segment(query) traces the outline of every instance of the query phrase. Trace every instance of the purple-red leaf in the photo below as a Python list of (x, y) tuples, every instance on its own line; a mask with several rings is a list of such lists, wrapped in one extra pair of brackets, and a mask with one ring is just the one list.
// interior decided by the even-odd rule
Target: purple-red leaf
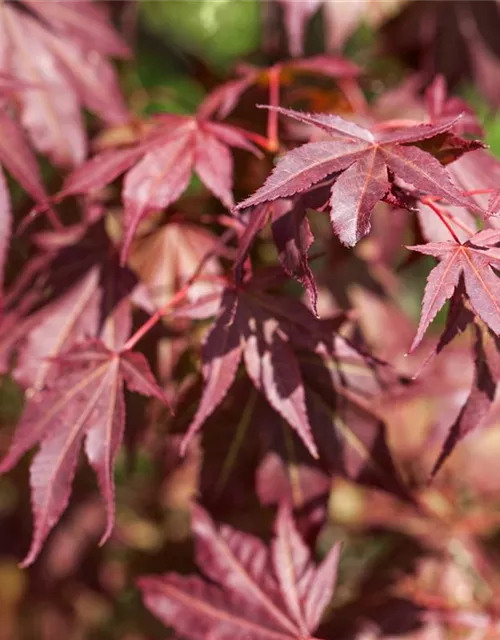
[[(317, 457), (317, 450), (311, 435), (311, 428), (307, 414), (303, 384), (295, 355), (288, 343), (294, 331), (294, 323), (301, 320), (300, 314), (285, 319), (286, 309), (276, 312), (274, 299), (262, 295), (255, 301), (251, 291), (237, 295), (229, 289), (223, 297), (220, 313), (204, 345), (202, 356), (205, 385), (202, 397), (196, 414), (185, 437), (184, 448), (206, 420), (223, 400), (234, 380), (242, 353), (248, 374), (256, 388), (262, 391), (270, 404), (297, 432), (313, 456)], [(315, 318), (305, 307), (298, 307), (302, 311), (314, 322)]]
[[(306, 215), (305, 207), (293, 206), (285, 202), (281, 207), (277, 201), (272, 208), (272, 228), (273, 238), (279, 254), (280, 261), (286, 273), (297, 278), (307, 291), (313, 312), (317, 315), (317, 289), (314, 277), (308, 262), (308, 251), (314, 241)], [(251, 215), (255, 217), (255, 210)]]
[(31, 465), (32, 506), (35, 522), (31, 546), (22, 566), (32, 564), (38, 555), (46, 538), (67, 507), (81, 444), (85, 438), (85, 453), (96, 474), (107, 509), (107, 524), (101, 543), (107, 539), (112, 531), (114, 519), (114, 496), (113, 465), (123, 438), (125, 415), (123, 384), (133, 390), (165, 402), (165, 397), (155, 382), (143, 355), (135, 353), (109, 351), (100, 341), (79, 344), (58, 358), (58, 373), (53, 384), (38, 393), (28, 404), (19, 424), (10, 449), (0, 465), (0, 473), (11, 469), (25, 452), (39, 443), (40, 448)]
[(318, 457), (318, 452), (313, 440), (305, 400), (305, 393), (299, 367), (294, 353), (288, 342), (287, 335), (279, 328), (279, 323), (276, 319), (267, 317), (251, 306), (246, 318), (247, 329), (245, 337), (244, 356), (246, 369), (256, 388), (264, 393), (269, 403), (297, 432), (313, 457)]
[[(142, 577), (138, 582), (146, 605), (164, 623), (191, 640), (202, 640), (208, 637), (218, 640), (293, 640), (311, 637), (334, 590), (340, 548), (336, 544), (319, 568), (314, 565), (309, 550), (299, 538), (289, 511), (285, 507), (278, 515), (273, 546), (271, 553), (259, 539), (224, 525), (218, 531), (206, 512), (195, 506), (193, 518), (198, 567), (212, 582), (193, 576), (184, 577), (172, 573), (161, 577)], [(283, 597), (283, 589), (287, 589), (287, 596)]]
[(317, 627), (324, 609), (331, 599), (335, 587), (336, 573), (339, 559), (340, 547), (338, 543), (332, 547), (327, 557), (319, 568), (315, 567), (311, 559), (309, 550), (297, 532), (290, 509), (282, 505), (279, 510), (275, 525), (275, 538), (271, 550), (274, 571), (277, 577), (281, 593), (290, 615), (298, 625), (302, 633), (307, 635), (309, 630)]
[(4, 110), (0, 108), (0, 162), (38, 204), (42, 204), (46, 202), (48, 198), (39, 173), (35, 157), (26, 141), (22, 131), (15, 121), (11, 119)]
[(179, 137), (167, 142), (161, 147), (148, 152), (140, 162), (128, 172), (124, 180), (122, 193), (125, 206), (124, 217), (124, 224), (125, 230), (122, 248), (122, 262), (126, 258), (132, 241), (139, 223), (150, 211), (165, 208), (179, 198), (189, 184), (194, 157), (194, 149), (190, 146), (191, 140), (185, 137)]
[(115, 33), (100, 8), (86, 0), (67, 2), (60, 0), (48, 3), (26, 1), (2, 6), (0, 14), (0, 27), (3, 42), (2, 71), (33, 87), (20, 93), (21, 120), (37, 150), (48, 155), (54, 163), (65, 165), (78, 165), (84, 158), (88, 149), (81, 110), (84, 106), (98, 113), (105, 121), (116, 124), (128, 120), (128, 112), (123, 102), (114, 71), (105, 56), (122, 56), (127, 54), (127, 48)]
[(73, 171), (66, 179), (62, 189), (58, 196), (60, 198), (75, 194), (84, 193), (88, 193), (92, 191), (101, 189), (130, 168), (138, 158), (144, 154), (144, 148), (138, 147), (127, 148), (118, 150), (106, 150), (96, 155), (81, 166)]
[(223, 400), (234, 380), (241, 359), (242, 351), (241, 338), (238, 324), (235, 320), (235, 314), (238, 314), (237, 300), (232, 292), (227, 292), (224, 296), (221, 303), (221, 310), (217, 319), (203, 345), (202, 355), (203, 359), (203, 375), (205, 382), (205, 387), (196, 413), (182, 444), (182, 450), (185, 451), (188, 444), (206, 420)]
[(60, 193), (59, 198), (101, 188), (126, 171), (122, 192), (124, 208), (124, 236), (120, 259), (124, 263), (137, 228), (142, 219), (154, 210), (166, 208), (181, 196), (188, 186), (192, 173), (196, 172), (209, 191), (215, 195), (228, 208), (233, 207), (232, 184), (233, 161), (228, 147), (242, 148), (258, 154), (256, 147), (249, 142), (242, 131), (237, 128), (188, 116), (158, 116), (134, 145), (125, 149), (108, 149), (98, 154), (73, 172), (66, 180)]
[[(117, 253), (106, 234), (101, 221), (87, 229), (76, 228), (76, 237), (70, 234), (74, 229), (66, 228), (65, 232), (46, 233), (38, 242), (46, 245), (49, 259), (44, 275), (44, 287), (38, 292), (37, 309), (22, 323), (23, 331), (17, 363), (14, 372), (16, 379), (24, 386), (34, 391), (53, 381), (53, 358), (77, 342), (90, 338), (101, 338), (110, 349), (120, 349), (128, 338), (131, 326), (132, 301), (142, 288), (129, 268), (119, 266)], [(152, 309), (143, 295), (137, 302), (148, 310)], [(50, 248), (52, 243), (56, 250)]]
[(488, 414), (495, 397), (497, 386), (500, 379), (500, 343), (497, 337), (490, 335), (488, 331), (474, 324), (475, 332), (474, 352), (475, 356), (474, 378), (469, 395), (459, 414), (451, 427), (438, 459), (433, 468), (431, 475), (435, 475), (460, 441), (475, 429), (479, 428)]
[(371, 212), (378, 201), (386, 197), (391, 187), (388, 172), (426, 194), (440, 197), (453, 204), (481, 211), (479, 207), (461, 193), (453, 183), (446, 169), (429, 153), (408, 145), (432, 138), (449, 130), (456, 123), (456, 117), (435, 125), (419, 125), (388, 133), (383, 131), (371, 131), (335, 115), (303, 113), (281, 108), (271, 107), (279, 112), (303, 123), (318, 127), (330, 136), (330, 140), (308, 143), (289, 152), (281, 159), (263, 186), (251, 196), (236, 206), (237, 210), (306, 192), (313, 186), (328, 178), (332, 180), (330, 206), (331, 221), (335, 231), (345, 245), (352, 246), (369, 232)]
[(421, 341), (427, 328), (446, 301), (451, 297), (463, 276), (465, 290), (474, 311), (496, 334), (500, 334), (500, 280), (493, 268), (500, 268), (500, 250), (492, 245), (498, 240), (499, 232), (489, 231), (487, 237), (485, 232), (479, 232), (463, 244), (452, 242), (437, 242), (414, 246), (409, 248), (424, 254), (436, 257), (441, 261), (430, 273), (425, 290), (419, 327), (411, 348), (415, 349)]

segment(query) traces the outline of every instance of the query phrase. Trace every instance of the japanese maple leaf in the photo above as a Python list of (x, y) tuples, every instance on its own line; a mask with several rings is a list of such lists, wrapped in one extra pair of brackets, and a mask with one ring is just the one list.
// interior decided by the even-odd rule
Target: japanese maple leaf
[(347, 478), (365, 486), (374, 487), (395, 495), (405, 501), (411, 501), (410, 494), (403, 484), (397, 471), (389, 448), (386, 427), (377, 408), (383, 397), (393, 390), (376, 379), (381, 373), (372, 362), (372, 369), (364, 356), (337, 335), (330, 356), (315, 357), (304, 351), (299, 351), (297, 357), (304, 383), (308, 413), (312, 427), (312, 433), (319, 452), (319, 461), (312, 460), (294, 434), (286, 430), (279, 417), (269, 407), (261, 406), (254, 419), (263, 438), (262, 457), (256, 473), (256, 486), (259, 497), (264, 504), (275, 503), (285, 498), (297, 508), (304, 509), (326, 505), (331, 479), (335, 477)]
[[(410, 358), (406, 357), (408, 347), (415, 334), (415, 322), (397, 303), (381, 298), (368, 290), (355, 287), (349, 296), (356, 310), (356, 318), (373, 353), (396, 367), (398, 371), (415, 378), (411, 384), (401, 388), (388, 389), (382, 400), (382, 413), (388, 425), (391, 436), (390, 440), (398, 455), (398, 460), (404, 459), (418, 461), (419, 466), (424, 466), (422, 458), (434, 453), (427, 445), (427, 437), (440, 438), (450, 428), (450, 416), (457, 415), (469, 393), (473, 364), (470, 358), (470, 348), (462, 343), (456, 343), (438, 358), (432, 357), (436, 353), (441, 353), (448, 340), (447, 329), (438, 343), (433, 336), (426, 336), (416, 352)], [(454, 310), (455, 302), (452, 298), (450, 308), (451, 318), (450, 322), (455, 328), (455, 335), (464, 329), (462, 321), (458, 321)], [(474, 320), (474, 315), (464, 309), (466, 322)], [(424, 409), (420, 412), (415, 411), (415, 401)], [(414, 428), (417, 421), (423, 421), (422, 429)], [(431, 349), (431, 357), (427, 355)]]
[(128, 268), (119, 266), (117, 250), (108, 239), (102, 220), (89, 227), (66, 228), (63, 232), (44, 233), (33, 239), (49, 260), (45, 269), (39, 278), (41, 282), (32, 284), (33, 292), (40, 291), (34, 308), (20, 323), (21, 334), (18, 338), (18, 355), (14, 373), (15, 379), (32, 392), (53, 381), (55, 373), (53, 359), (76, 343), (89, 338), (99, 338), (110, 348), (121, 348), (128, 337), (132, 320), (131, 314), (134, 301), (148, 310), (152, 308), (144, 291), (133, 272)]
[[(255, 453), (260, 458), (269, 450), (269, 438), (281, 443), (277, 450), (284, 455), (282, 479), (278, 482), (291, 488), (286, 496), (294, 502), (301, 489), (299, 462), (305, 473), (338, 474), (409, 497), (393, 464), (385, 436), (385, 427), (376, 409), (378, 399), (386, 388), (400, 383), (399, 378), (384, 364), (359, 350), (335, 333), (337, 325), (333, 320), (320, 321), (300, 302), (272, 296), (263, 292), (255, 279), (238, 290), (226, 289), (219, 314), (202, 347), (204, 389), (183, 443), (184, 451), (200, 427), (207, 422), (207, 433), (220, 424), (235, 424), (231, 435), (223, 436), (227, 446), (218, 444), (212, 478), (208, 482), (213, 497), (229, 482), (233, 486), (233, 471), (239, 469), (241, 456), (255, 449), (255, 427), (260, 431), (267, 445)], [(247, 386), (242, 392), (237, 373), (242, 358), (252, 384), (269, 406), (257, 411), (260, 402)], [(184, 418), (196, 400), (191, 396), (184, 411), (178, 411)], [(295, 442), (288, 430), (290, 424), (303, 443)], [(235, 413), (224, 416), (232, 405)]]
[(142, 283), (146, 286), (155, 305), (160, 307), (166, 304), (176, 292), (182, 288), (196, 272), (202, 261), (203, 265), (199, 272), (199, 279), (190, 286), (187, 295), (187, 300), (193, 302), (214, 293), (211, 309), (206, 309), (207, 315), (214, 315), (217, 311), (220, 300), (221, 283), (210, 281), (210, 276), (219, 276), (222, 272), (216, 249), (217, 238), (206, 229), (182, 220), (173, 220), (149, 233), (135, 238), (131, 248), (130, 264)]
[(340, 551), (339, 543), (334, 545), (320, 565), (316, 566), (311, 557), (311, 553), (297, 532), (289, 508), (281, 506), (275, 522), (275, 536), (269, 548), (259, 539), (225, 525), (217, 529), (207, 513), (199, 507), (194, 507), (193, 520), (197, 563), (206, 578), (171, 573), (161, 577), (150, 576), (139, 578), (138, 583), (146, 605), (162, 622), (189, 640), (221, 639), (230, 637), (236, 640), (296, 640), (313, 637), (322, 615), (334, 592)]
[(490, 328), (495, 334), (500, 335), (500, 280), (493, 268), (500, 268), (500, 250), (497, 246), (500, 242), (500, 232), (495, 230), (485, 230), (477, 233), (464, 243), (454, 242), (433, 242), (423, 245), (415, 245), (407, 248), (438, 258), (440, 262), (431, 272), (428, 278), (423, 300), (421, 317), (417, 332), (410, 350), (416, 349), (429, 325), (446, 301), (450, 298), (463, 279), (466, 294), (474, 311)]
[(287, 153), (279, 162), (262, 187), (251, 196), (236, 206), (237, 210), (305, 192), (326, 179), (332, 179), (329, 203), (331, 221), (335, 232), (345, 245), (353, 246), (369, 232), (371, 213), (376, 203), (389, 195), (391, 190), (388, 172), (426, 194), (440, 197), (453, 204), (481, 210), (454, 186), (446, 169), (430, 154), (418, 148), (416, 144), (448, 131), (457, 120), (452, 119), (437, 125), (423, 124), (391, 132), (369, 130), (335, 115), (303, 113), (277, 107), (278, 112), (310, 125), (318, 127), (327, 133), (332, 139), (305, 144)]
[[(36, 160), (30, 148), (25, 139), (22, 129), (8, 113), (7, 105), (0, 105), (0, 308), (3, 286), (3, 271), (9, 246), (12, 223), (10, 196), (2, 169), (4, 167), (37, 204), (44, 205), (48, 202), (48, 196), (43, 185)], [(5, 84), (0, 85), (0, 98), (15, 89), (19, 90), (19, 81), (4, 76)]]
[(85, 0), (77, 2), (58, 0), (40, 3), (35, 0), (25, 0), (15, 3), (3, 2), (0, 7), (0, 30), (4, 53), (0, 59), (0, 70), (37, 87), (19, 94), (21, 121), (38, 151), (49, 156), (54, 163), (64, 165), (77, 165), (85, 158), (87, 147), (87, 141), (81, 108), (85, 107), (96, 113), (107, 122), (117, 124), (128, 120), (128, 112), (122, 100), (114, 70), (107, 56), (128, 56), (128, 49), (111, 27), (100, 7)]
[(313, 311), (317, 316), (317, 289), (315, 280), (308, 261), (308, 251), (314, 240), (306, 214), (307, 205), (312, 206), (310, 201), (299, 198), (295, 203), (290, 200), (281, 200), (260, 205), (253, 211), (239, 239), (239, 247), (233, 267), (236, 282), (240, 283), (244, 278), (244, 267), (251, 245), (257, 235), (270, 219), (273, 238), (277, 249), (281, 265), (287, 274), (296, 278), (306, 289)]
[(307, 23), (322, 5), (324, 9), (324, 18), (327, 34), (327, 45), (330, 50), (340, 49), (349, 37), (363, 20), (367, 21), (374, 27), (381, 23), (385, 18), (396, 10), (405, 0), (336, 0), (332, 2), (328, 0), (275, 0), (283, 7), (285, 27), (287, 32), (289, 49), (292, 56), (303, 56), (303, 46)]
[(38, 444), (40, 448), (31, 465), (32, 506), (35, 522), (31, 546), (22, 566), (28, 566), (36, 559), (47, 536), (67, 507), (81, 445), (85, 439), (85, 454), (96, 474), (107, 509), (107, 523), (101, 544), (111, 535), (114, 519), (114, 494), (113, 465), (123, 438), (125, 415), (124, 384), (132, 391), (166, 402), (164, 395), (156, 383), (144, 356), (140, 353), (110, 350), (99, 340), (79, 344), (57, 358), (59, 373), (51, 384), (29, 401), (19, 424), (10, 448), (0, 465), (0, 473), (10, 470), (27, 451)]
[(232, 184), (233, 162), (229, 147), (236, 147), (258, 153), (257, 149), (246, 139), (244, 132), (234, 127), (191, 116), (163, 115), (153, 119), (150, 130), (132, 146), (120, 149), (108, 149), (96, 155), (73, 172), (64, 183), (60, 197), (101, 188), (126, 172), (122, 193), (124, 208), (124, 235), (122, 251), (122, 262), (126, 259), (130, 245), (140, 221), (151, 211), (166, 208), (180, 197), (188, 186), (194, 170), (208, 189), (229, 209), (233, 206)]
[[(386, 52), (393, 55), (398, 55), (422, 73), (427, 81), (432, 80), (437, 73), (443, 73), (453, 89), (463, 80), (471, 78), (474, 83), (493, 104), (498, 105), (500, 101), (500, 94), (497, 84), (489, 81), (498, 74), (500, 67), (496, 36), (500, 27), (500, 13), (497, 2), (463, 2), (459, 0), (440, 0), (436, 1), (411, 2), (382, 28), (383, 45)], [(458, 50), (463, 53), (459, 56), (449, 56), (451, 50)]]
[(276, 0), (282, 7), (284, 15), (284, 22), (287, 33), (289, 48), (291, 55), (298, 57), (303, 54), (303, 49), (304, 37), (306, 26), (309, 20), (316, 12), (325, 0), (305, 0), (302, 2), (294, 2), (291, 0)]
[(497, 337), (492, 335), (483, 327), (474, 322), (475, 337), (474, 348), (474, 376), (471, 388), (467, 398), (450, 429), (439, 456), (432, 470), (432, 477), (436, 474), (459, 442), (475, 429), (481, 427), (492, 406), (500, 377), (500, 341)]
[[(278, 302), (275, 298), (247, 290), (240, 292), (228, 288), (223, 296), (218, 316), (203, 345), (203, 373), (205, 385), (198, 409), (183, 442), (184, 448), (225, 397), (235, 378), (240, 361), (244, 359), (246, 369), (255, 387), (263, 393), (271, 405), (298, 433), (313, 456), (317, 458), (317, 450), (313, 440), (305, 403), (305, 393), (298, 364), (290, 344), (290, 339), (300, 326), (305, 327), (307, 320), (313, 318), (303, 305), (291, 305), (285, 300)], [(287, 319), (286, 312), (291, 314)], [(280, 302), (283, 306), (279, 309)]]

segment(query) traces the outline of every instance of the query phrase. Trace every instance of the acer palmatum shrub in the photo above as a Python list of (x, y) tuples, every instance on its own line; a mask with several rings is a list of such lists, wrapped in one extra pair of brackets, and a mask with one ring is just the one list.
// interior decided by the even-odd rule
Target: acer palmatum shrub
[[(1, 477), (0, 486), (0, 638), (160, 638), (268, 640), (483, 639), (500, 637), (500, 499), (500, 415), (497, 388), (500, 377), (500, 162), (495, 158), (497, 46), (491, 38), (499, 8), (496, 2), (334, 2), (279, 0), (243, 3), (190, 2), (177, 12), (165, 3), (26, 0), (0, 3), (0, 255)], [(466, 43), (468, 60), (458, 57), (455, 42)]]

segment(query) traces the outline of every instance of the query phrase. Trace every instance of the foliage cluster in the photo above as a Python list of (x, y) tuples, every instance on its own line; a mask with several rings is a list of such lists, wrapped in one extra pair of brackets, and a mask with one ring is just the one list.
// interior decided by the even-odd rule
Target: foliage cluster
[[(500, 401), (500, 164), (484, 140), (494, 140), (498, 91), (491, 88), (498, 71), (498, 2), (266, 0), (225, 7), (259, 21), (240, 31), (237, 14), (220, 13), (227, 2), (182, 2), (171, 35), (148, 48), (158, 30), (153, 3), (173, 22), (172, 3), (99, 2), (92, 0), (0, 1), (0, 362), (1, 372), (0, 638), (109, 638), (142, 640), (170, 635), (195, 640), (391, 640), (487, 639), (500, 637), (500, 468)], [(238, 39), (235, 62), (223, 35), (233, 29)], [(159, 66), (162, 80), (151, 84), (145, 79)], [(206, 31), (196, 43), (195, 15)], [(466, 50), (461, 66), (454, 42)], [(463, 80), (473, 86), (466, 103)]]

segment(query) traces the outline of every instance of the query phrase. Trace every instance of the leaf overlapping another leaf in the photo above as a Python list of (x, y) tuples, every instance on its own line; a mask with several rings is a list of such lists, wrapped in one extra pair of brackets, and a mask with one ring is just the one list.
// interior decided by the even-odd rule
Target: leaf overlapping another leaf
[[(400, 382), (397, 375), (383, 363), (363, 352), (336, 333), (336, 321), (320, 321), (301, 303), (284, 298), (276, 298), (260, 290), (258, 277), (238, 290), (226, 290), (215, 324), (209, 332), (202, 348), (204, 388), (195, 414), (184, 438), (184, 448), (221, 404), (232, 387), (238, 398), (232, 403), (238, 415), (228, 420), (235, 423), (235, 432), (226, 440), (229, 447), (220, 471), (221, 478), (212, 480), (212, 489), (217, 493), (230, 474), (248, 438), (255, 437), (247, 421), (258, 424), (265, 443), (271, 439), (283, 466), (272, 465), (277, 475), (272, 480), (283, 488), (283, 493), (295, 503), (294, 495), (301, 491), (294, 479), (300, 468), (316, 470), (327, 480), (333, 474), (340, 474), (399, 495), (407, 500), (409, 495), (400, 478), (388, 448), (384, 426), (373, 399)], [(263, 395), (249, 407), (237, 390), (240, 386), (236, 379), (239, 366), (242, 359), (252, 384)], [(302, 441), (302, 445), (286, 430), (291, 426)], [(262, 406), (260, 398), (264, 399), (268, 406)], [(264, 449), (260, 454), (264, 458), (266, 453)], [(309, 454), (302, 450), (304, 444)]]
[[(251, 289), (239, 294), (234, 290), (228, 289), (224, 294), (218, 316), (203, 345), (203, 372), (205, 386), (198, 410), (190, 426), (184, 442), (184, 447), (225, 397), (235, 378), (240, 361), (244, 359), (246, 369), (255, 387), (264, 393), (268, 401), (299, 434), (313, 456), (317, 457), (317, 450), (311, 436), (311, 430), (305, 404), (305, 395), (299, 367), (289, 343), (294, 331), (293, 322), (301, 323), (314, 318), (302, 305), (291, 306), (287, 300), (288, 307), (276, 316), (276, 302), (273, 298), (252, 294)], [(286, 311), (294, 313), (286, 319)]]
[(418, 148), (415, 144), (435, 137), (450, 130), (458, 119), (452, 118), (437, 125), (423, 124), (395, 131), (372, 131), (335, 115), (303, 113), (281, 108), (270, 107), (287, 116), (322, 129), (330, 138), (324, 141), (308, 143), (289, 152), (281, 159), (263, 186), (251, 196), (236, 206), (238, 210), (302, 193), (328, 178), (332, 181), (329, 203), (330, 217), (334, 231), (345, 245), (353, 246), (369, 232), (371, 213), (376, 203), (389, 195), (392, 187), (388, 172), (426, 194), (440, 197), (452, 204), (464, 206), (477, 211), (482, 210), (459, 191), (453, 183), (446, 169), (430, 154)]
[(341, 546), (337, 543), (318, 567), (313, 563), (310, 552), (296, 531), (290, 510), (284, 506), (279, 510), (275, 526), (275, 538), (271, 547), (267, 548), (259, 539), (224, 525), (217, 530), (207, 513), (195, 506), (193, 517), (197, 564), (209, 580), (196, 576), (184, 576), (169, 574), (162, 577), (141, 577), (138, 582), (146, 605), (165, 624), (172, 627), (186, 638), (200, 640), (208, 637), (219, 639), (231, 637), (243, 640), (284, 640), (311, 637), (319, 624), (323, 611), (333, 595)]
[(475, 331), (474, 352), (474, 377), (470, 392), (465, 402), (450, 429), (439, 456), (432, 470), (432, 477), (436, 474), (459, 442), (473, 430), (481, 427), (491, 408), (500, 378), (500, 340), (489, 332), (487, 328), (476, 323), (474, 327)]
[(63, 0), (47, 3), (26, 0), (19, 3), (3, 3), (0, 9), (0, 28), (5, 49), (1, 64), (3, 71), (34, 87), (21, 93), (21, 121), (36, 148), (49, 156), (54, 163), (73, 166), (82, 162), (87, 152), (87, 142), (81, 108), (86, 107), (97, 113), (107, 122), (115, 124), (126, 122), (129, 117), (118, 86), (116, 75), (106, 56), (128, 56), (128, 48), (114, 31), (100, 7), (85, 0), (75, 3)]
[(439, 258), (440, 262), (429, 275), (424, 296), (420, 323), (411, 350), (415, 349), (421, 341), (426, 330), (438, 311), (452, 295), (463, 278), (465, 292), (475, 313), (487, 324), (494, 333), (500, 334), (500, 279), (493, 269), (500, 267), (500, 250), (497, 246), (500, 242), (500, 232), (493, 230), (486, 230), (477, 233), (464, 243), (452, 242), (433, 242), (408, 248), (424, 254)]
[(36, 559), (46, 538), (67, 507), (81, 444), (85, 440), (86, 455), (97, 476), (101, 492), (106, 503), (107, 523), (102, 543), (111, 535), (114, 519), (114, 494), (113, 465), (123, 438), (125, 422), (124, 384), (131, 390), (167, 402), (155, 381), (144, 356), (139, 353), (111, 351), (99, 340), (76, 345), (57, 359), (59, 370), (54, 382), (31, 399), (20, 421), (9, 451), (0, 464), (0, 473), (10, 470), (27, 451), (37, 444), (41, 446), (31, 465), (32, 506), (35, 522), (31, 546), (22, 566), (28, 566)]
[(127, 148), (107, 149), (97, 154), (72, 173), (65, 182), (59, 197), (88, 192), (92, 189), (99, 190), (125, 172), (122, 195), (124, 207), (124, 236), (121, 257), (124, 263), (139, 222), (151, 211), (165, 208), (177, 200), (187, 188), (194, 170), (208, 189), (229, 209), (233, 206), (232, 184), (233, 162), (229, 147), (235, 147), (258, 153), (256, 147), (249, 142), (242, 131), (232, 126), (190, 116), (165, 115), (156, 117), (148, 132), (133, 145)]
[(151, 307), (141, 285), (131, 270), (119, 265), (117, 252), (106, 235), (102, 220), (90, 226), (80, 225), (69, 227), (60, 232), (47, 232), (34, 238), (46, 256), (47, 263), (42, 282), (32, 288), (37, 294), (35, 309), (21, 321), (23, 331), (18, 342), (19, 353), (14, 375), (21, 384), (32, 392), (40, 389), (53, 380), (53, 359), (80, 341), (90, 338), (100, 338), (112, 349), (120, 349), (130, 333), (132, 304), (133, 299), (149, 311)]

